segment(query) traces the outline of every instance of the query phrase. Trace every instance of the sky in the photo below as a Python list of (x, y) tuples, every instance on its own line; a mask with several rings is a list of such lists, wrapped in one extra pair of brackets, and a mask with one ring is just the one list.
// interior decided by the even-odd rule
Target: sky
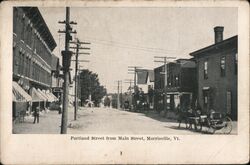
[[(189, 53), (210, 45), (214, 43), (214, 32), (213, 28), (216, 26), (224, 26), (224, 39), (231, 37), (238, 34), (237, 29), (237, 8), (215, 8), (159, 7), (99, 7), (97, 8), (89, 7), (70, 8), (70, 20), (77, 22), (77, 25), (73, 25), (73, 30), (77, 30), (77, 34), (72, 36), (79, 38), (80, 41), (91, 42), (89, 46), (91, 50), (83, 52), (90, 52), (91, 56), (80, 55), (79, 60), (89, 60), (89, 63), (81, 63), (82, 69), (88, 69), (98, 74), (100, 83), (106, 87), (109, 92), (117, 92), (117, 80), (133, 79), (133, 75), (128, 73), (128, 66), (140, 66), (146, 69), (152, 69), (163, 64), (154, 62), (154, 56), (169, 56), (179, 58), (190, 58)], [(65, 8), (47, 8), (39, 8), (42, 15), (56, 42), (57, 46), (53, 52), (56, 56), (61, 57), (60, 53), (64, 48), (64, 34), (58, 34), (59, 29), (64, 30), (63, 24), (58, 24), (59, 19), (61, 21), (65, 20)], [(126, 90), (129, 84), (123, 83), (123, 89)], [(74, 68), (74, 62), (72, 62), (70, 67)]]

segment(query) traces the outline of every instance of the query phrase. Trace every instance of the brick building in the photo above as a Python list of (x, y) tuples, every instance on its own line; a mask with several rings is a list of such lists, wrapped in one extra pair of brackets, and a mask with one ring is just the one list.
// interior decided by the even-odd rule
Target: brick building
[[(21, 92), (16, 91), (13, 95), (14, 98), (16, 93), (20, 95), (25, 92), (32, 97), (32, 105), (34, 106), (42, 101), (45, 107), (45, 100), (48, 101), (52, 99), (53, 95), (51, 94), (52, 76), (52, 56), (53, 58), (52, 52), (57, 45), (46, 24), (40, 12), (37, 7), (14, 7), (13, 10), (13, 82), (18, 85), (24, 90)], [(19, 102), (27, 100), (24, 96)], [(15, 109), (15, 106), (12, 108)]]
[(165, 77), (164, 72), (164, 65), (161, 66), (155, 69), (155, 104), (155, 109), (158, 111), (165, 109), (163, 107), (164, 101), (163, 103), (164, 91), (164, 86), (166, 83), (166, 99), (167, 109), (170, 110), (175, 110), (179, 104), (182, 109), (185, 110), (190, 106), (192, 106), (196, 97), (195, 93), (196, 85), (196, 67), (195, 63), (193, 59), (179, 59), (174, 62), (173, 62), (166, 64), (167, 70), (167, 79), (165, 82), (164, 77)]
[(229, 114), (233, 118), (231, 119), (237, 120), (237, 62), (237, 36), (234, 36), (223, 41), (223, 33), (224, 27), (218, 26), (214, 28), (215, 36), (215, 43), (207, 47), (201, 49), (189, 54), (195, 58), (197, 65), (197, 71), (198, 93), (198, 102), (199, 106), (201, 106), (203, 113), (208, 113), (212, 108), (216, 111)]

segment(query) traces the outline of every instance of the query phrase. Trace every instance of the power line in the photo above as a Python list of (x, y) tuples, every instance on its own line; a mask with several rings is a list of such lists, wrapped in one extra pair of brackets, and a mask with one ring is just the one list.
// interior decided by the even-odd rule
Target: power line
[(177, 50), (167, 50), (159, 48), (142, 47), (142, 46), (128, 44), (116, 42), (117, 41), (110, 41), (94, 39), (87, 39), (90, 41), (94, 44), (100, 44), (104, 45), (117, 47), (121, 48), (132, 49), (144, 51), (148, 52), (152, 52), (160, 54), (165, 54), (171, 52), (177, 52)]
[(140, 48), (145, 49), (157, 50), (162, 51), (178, 51), (176, 50), (168, 50), (160, 48), (150, 47), (146, 47), (135, 45), (122, 42), (110, 40), (97, 39), (92, 37), (85, 37), (87, 38), (91, 38), (87, 40), (91, 40), (94, 41), (107, 42), (113, 44), (117, 44), (129, 46)]

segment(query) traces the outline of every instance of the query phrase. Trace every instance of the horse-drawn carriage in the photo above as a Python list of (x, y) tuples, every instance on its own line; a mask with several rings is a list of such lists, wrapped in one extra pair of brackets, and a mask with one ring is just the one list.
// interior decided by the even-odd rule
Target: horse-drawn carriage
[(226, 114), (221, 113), (219, 112), (211, 111), (210, 114), (206, 115), (202, 115), (200, 111), (198, 110), (193, 113), (188, 111), (189, 112), (183, 112), (179, 113), (179, 119), (178, 117), (179, 124), (179, 128), (183, 120), (185, 124), (187, 129), (193, 129), (200, 132), (202, 131), (202, 128), (207, 128), (206, 131), (207, 132), (213, 134), (214, 134), (216, 130), (220, 130), (225, 134), (230, 134), (232, 130), (232, 121), (230, 117)]

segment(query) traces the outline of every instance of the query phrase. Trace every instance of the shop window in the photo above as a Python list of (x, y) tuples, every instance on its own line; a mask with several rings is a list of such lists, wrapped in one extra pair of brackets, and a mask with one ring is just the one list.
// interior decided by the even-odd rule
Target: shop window
[(226, 65), (225, 67), (226, 59), (225, 57), (221, 57), (220, 62), (220, 73), (221, 77), (225, 77), (225, 76), (226, 70), (225, 72), (226, 68), (225, 69)]
[(204, 63), (204, 79), (208, 79), (208, 62), (207, 59)]

